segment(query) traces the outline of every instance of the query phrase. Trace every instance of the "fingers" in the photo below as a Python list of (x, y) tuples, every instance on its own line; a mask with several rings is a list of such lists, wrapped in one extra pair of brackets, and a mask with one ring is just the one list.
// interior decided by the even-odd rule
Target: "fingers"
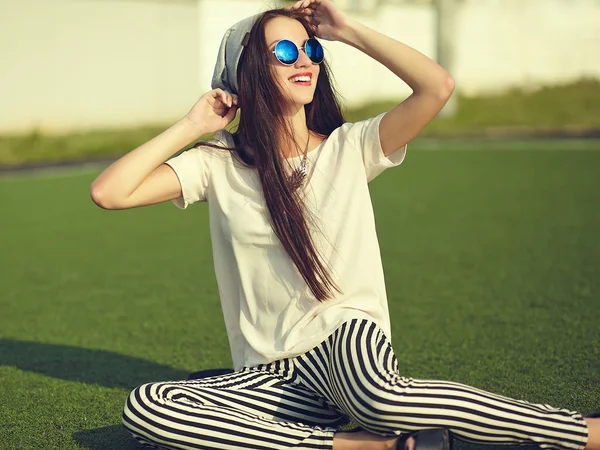
[(306, 1), (304, 0), (300, 0), (296, 2), (296, 3), (291, 6), (290, 5), (290, 9), (296, 10), (301, 8), (301, 5)]
[(224, 117), (229, 124), (235, 118), (238, 108), (239, 107), (235, 105), (231, 107), (230, 107)]
[(299, 10), (304, 9), (302, 10), (310, 9), (308, 10), (312, 12), (312, 10), (316, 9), (321, 4), (321, 0), (299, 0), (293, 5), (288, 9), (297, 10)]
[(228, 124), (234, 119), (239, 108), (239, 100), (238, 96), (227, 91), (217, 88), (210, 92), (211, 96), (208, 99), (212, 101), (211, 107), (215, 108), (215, 112), (225, 119)]
[(228, 102), (224, 104), (226, 104), (229, 107), (237, 106), (238, 104), (238, 96), (227, 92), (227, 98)]
[(238, 96), (230, 93), (224, 90), (218, 88), (211, 91), (211, 95), (215, 100), (219, 100), (223, 104), (230, 108), (234, 105), (237, 105), (238, 101)]
[(297, 3), (301, 3), (303, 8), (311, 8), (313, 9), (318, 7), (322, 2), (322, 0), (304, 0)]
[(292, 11), (299, 12), (303, 9), (305, 9), (301, 7), (301, 5), (304, 1), (305, 0), (301, 0), (286, 8), (285, 9)]

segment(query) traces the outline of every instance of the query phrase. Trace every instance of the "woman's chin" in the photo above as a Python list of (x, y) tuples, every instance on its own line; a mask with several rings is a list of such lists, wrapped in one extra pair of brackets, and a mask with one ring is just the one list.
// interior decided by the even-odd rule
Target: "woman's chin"
[(308, 94), (294, 96), (293, 101), (295, 103), (303, 106), (309, 104), (313, 101), (314, 97), (314, 92), (309, 93), (311, 94), (306, 93)]
[(289, 112), (295, 112), (299, 110), (308, 104), (312, 103), (314, 96), (297, 96), (288, 99), (288, 108), (287, 108)]

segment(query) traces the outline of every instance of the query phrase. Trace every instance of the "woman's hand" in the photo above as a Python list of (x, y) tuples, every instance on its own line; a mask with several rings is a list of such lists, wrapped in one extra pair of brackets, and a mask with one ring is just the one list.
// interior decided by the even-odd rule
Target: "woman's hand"
[(344, 13), (335, 7), (330, 0), (300, 0), (288, 9), (304, 13), (313, 30), (318, 38), (331, 41), (340, 40), (348, 24), (348, 20)]
[(198, 129), (200, 134), (211, 133), (225, 128), (234, 118), (238, 109), (238, 97), (228, 92), (221, 89), (214, 89), (202, 95), (185, 117), (188, 120), (194, 124)]

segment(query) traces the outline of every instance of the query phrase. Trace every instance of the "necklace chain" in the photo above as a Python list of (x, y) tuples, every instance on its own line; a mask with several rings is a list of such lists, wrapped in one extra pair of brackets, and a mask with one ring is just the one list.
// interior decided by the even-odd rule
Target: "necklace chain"
[(302, 186), (307, 176), (307, 164), (308, 160), (307, 156), (310, 139), (310, 131), (309, 133), (302, 160), (298, 168), (294, 169), (289, 179), (290, 184), (290, 188), (294, 191)]

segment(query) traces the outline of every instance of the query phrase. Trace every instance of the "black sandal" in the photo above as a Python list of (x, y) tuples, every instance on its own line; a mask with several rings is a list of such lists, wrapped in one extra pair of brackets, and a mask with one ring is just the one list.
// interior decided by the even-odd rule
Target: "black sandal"
[[(435, 429), (427, 429), (404, 435), (397, 441), (396, 450), (404, 450), (407, 440), (412, 437), (415, 441), (415, 450), (452, 450), (452, 439), (449, 430), (444, 428), (437, 428)], [(345, 432), (357, 432), (366, 431), (360, 427), (356, 427), (349, 430), (342, 430)]]
[(452, 446), (451, 437), (449, 430), (444, 428), (437, 428), (435, 429), (431, 429), (419, 431), (402, 437), (398, 440), (396, 448), (398, 450), (404, 450), (407, 440), (412, 437), (415, 441), (415, 450), (450, 450)]

